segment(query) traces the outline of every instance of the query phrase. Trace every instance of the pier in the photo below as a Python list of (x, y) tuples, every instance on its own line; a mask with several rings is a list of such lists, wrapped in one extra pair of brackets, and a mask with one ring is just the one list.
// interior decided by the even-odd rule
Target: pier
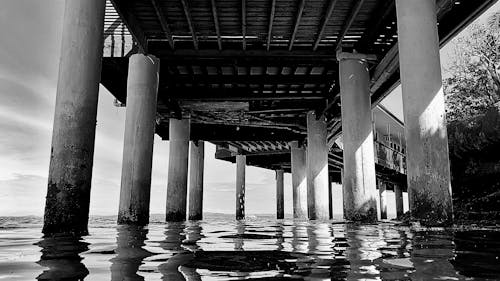
[[(293, 216), (298, 219), (327, 220), (332, 216), (332, 181), (342, 185), (344, 218), (350, 221), (371, 222), (387, 218), (387, 190), (394, 190), (398, 217), (403, 216), (403, 194), (407, 190), (411, 217), (425, 225), (450, 225), (453, 219), (447, 132), (439, 52), (439, 48), (496, 1), (492, 0), (322, 0), (266, 1), (244, 0), (146, 0), (136, 1), (114, 0), (66, 0), (48, 187), (43, 232), (49, 234), (64, 232), (87, 234), (99, 82), (108, 89), (126, 110), (122, 176), (118, 223), (140, 225), (148, 224), (154, 133), (170, 144), (167, 190), (166, 221), (199, 220), (203, 218), (203, 192), (204, 144), (209, 141), (217, 146), (215, 158), (235, 163), (235, 218), (245, 218), (245, 167), (249, 165), (273, 170), (276, 174), (276, 213), (278, 220), (284, 217), (283, 192), (293, 192)], [(404, 124), (379, 103), (398, 86), (402, 85)], [(292, 173), (292, 186), (284, 186), (283, 173)]]

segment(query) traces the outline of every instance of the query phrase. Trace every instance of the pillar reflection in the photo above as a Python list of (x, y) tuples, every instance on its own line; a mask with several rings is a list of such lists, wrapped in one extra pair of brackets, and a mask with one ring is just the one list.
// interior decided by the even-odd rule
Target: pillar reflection
[(35, 244), (41, 248), (41, 257), (37, 264), (47, 268), (35, 279), (40, 280), (82, 280), (90, 273), (86, 267), (82, 262), (83, 258), (79, 254), (89, 250), (88, 246), (89, 244), (83, 241), (81, 237), (77, 237), (68, 235), (57, 235), (50, 237), (45, 237), (40, 241)]
[(143, 260), (153, 254), (143, 248), (147, 239), (148, 229), (140, 226), (126, 225), (121, 225), (117, 227), (117, 247), (115, 250), (116, 256), (110, 260), (112, 264), (111, 267), (111, 281), (127, 280), (136, 281), (144, 280), (144, 277), (137, 274), (139, 267), (143, 264)]
[(245, 221), (237, 221), (236, 224), (236, 230), (237, 234), (234, 239), (234, 250), (238, 251), (242, 251), (244, 250), (243, 246), (244, 246), (244, 234), (246, 230), (246, 226), (244, 222)]

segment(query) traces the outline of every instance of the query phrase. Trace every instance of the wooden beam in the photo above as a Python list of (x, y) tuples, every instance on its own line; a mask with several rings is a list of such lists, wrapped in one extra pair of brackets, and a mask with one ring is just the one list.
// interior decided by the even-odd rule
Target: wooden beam
[(189, 29), (191, 33), (195, 50), (198, 50), (198, 40), (195, 32), (194, 27), (191, 16), (190, 11), (190, 9), (187, 2), (189, 0), (180, 0), (182, 4), (184, 13), (188, 24)]
[(291, 51), (293, 47), (294, 42), (296, 35), (297, 34), (301, 19), (305, 5), (305, 1), (307, 0), (299, 0), (299, 7), (296, 15), (294, 28), (290, 39), (289, 44), (288, 50)]
[(358, 0), (352, 9), (350, 14), (347, 19), (345, 23), (337, 40), (335, 50), (338, 50), (341, 46), (343, 40), (347, 34), (350, 28), (354, 22), (365, 0)]
[[(166, 81), (166, 84), (191, 84), (195, 83), (210, 84), (265, 84), (269, 85), (280, 84), (325, 84), (333, 78), (327, 75), (268, 75), (264, 74), (260, 75), (222, 75), (222, 70), (218, 66), (218, 75), (198, 75), (182, 74), (169, 77), (169, 81)], [(318, 86), (312, 90), (315, 90), (323, 89)], [(298, 91), (302, 91), (304, 89), (299, 88)], [(161, 73), (159, 77), (162, 77)]]
[(368, 25), (368, 29), (365, 31), (361, 39), (357, 42), (356, 47), (359, 50), (371, 43), (370, 41), (374, 40), (376, 36), (380, 33), (380, 29), (382, 25), (386, 19), (391, 13), (395, 13), (395, 0), (391, 0), (389, 1), (381, 1), (377, 7), (375, 13), (371, 17), (370, 21)]
[(180, 49), (173, 51), (166, 48), (164, 44), (158, 44), (158, 42), (152, 41), (150, 43), (150, 50), (154, 52), (158, 57), (163, 58), (163, 57), (192, 58), (198, 60), (218, 58), (234, 59), (235, 58), (246, 58), (252, 61), (259, 58), (272, 59), (278, 59), (285, 58), (286, 60), (297, 58), (313, 60), (318, 62), (322, 61), (329, 62), (336, 62), (336, 52), (333, 50), (323, 50), (314, 52), (311, 50), (295, 50), (291, 51), (283, 50), (273, 50), (269, 51), (263, 50), (248, 50), (244, 51), (240, 49), (225, 49), (221, 51), (212, 49), (196, 50), (184, 49)]
[(211, 0), (211, 8), (214, 22), (217, 38), (218, 46), (219, 50), (222, 50), (222, 43), (220, 31), (219, 21), (218, 17), (216, 4), (216, 0)]
[(329, 4), (322, 22), (320, 30), (316, 39), (313, 46), (313, 51), (316, 51), (318, 47), (328, 24), (328, 22), (332, 15), (335, 7), (338, 1), (339, 0), (330, 0), (329, 3)]
[(241, 20), (242, 34), (242, 47), (245, 52), (246, 48), (246, 0), (241, 0), (241, 9), (242, 13), (241, 17), (242, 21)]
[(171, 30), (170, 29), (164, 13), (161, 7), (158, 2), (158, 0), (151, 0), (153, 6), (158, 19), (160, 23), (162, 29), (167, 39), (172, 50), (176, 49), (175, 48)]
[(272, 0), (271, 9), (269, 19), (268, 29), (268, 33), (266, 47), (267, 51), (271, 50), (270, 49), (270, 45), (272, 37), (272, 30), (275, 14), (276, 4), (276, 0)]
[(297, 94), (282, 94), (278, 95), (258, 93), (253, 93), (245, 87), (241, 88), (214, 88), (182, 87), (180, 88), (175, 88), (159, 89), (159, 96), (163, 99), (168, 99), (190, 101), (209, 101), (213, 102), (220, 101), (257, 101), (272, 100), (276, 101), (283, 100), (294, 100), (298, 101), (303, 100), (323, 100), (328, 97), (316, 94), (301, 95)]
[(148, 49), (148, 43), (147, 38), (145, 34), (138, 21), (130, 10), (128, 3), (131, 1), (121, 0), (111, 0), (111, 4), (112, 3), (116, 11), (122, 20), (122, 21), (129, 31), (135, 41), (138, 45), (139, 49), (139, 52), (143, 53), (147, 53)]
[(121, 20), (119, 16), (104, 32), (104, 40), (106, 40), (116, 29), (121, 23)]

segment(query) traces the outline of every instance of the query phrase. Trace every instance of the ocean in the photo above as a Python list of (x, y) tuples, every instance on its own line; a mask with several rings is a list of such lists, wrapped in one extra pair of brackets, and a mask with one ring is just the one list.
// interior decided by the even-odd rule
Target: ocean
[(38, 217), (0, 217), (0, 280), (240, 280), (244, 279), (273, 280), (293, 279), (298, 280), (500, 280), (500, 233), (499, 229), (472, 228), (423, 230), (400, 226), (391, 221), (368, 225), (346, 224), (340, 221), (316, 222), (273, 219), (273, 216), (254, 216), (242, 221), (235, 221), (232, 215), (206, 214), (203, 222), (165, 223), (161, 215), (153, 215), (149, 227), (116, 226), (116, 217), (91, 217), (88, 237), (53, 237), (43, 238), (41, 233), (42, 219)]

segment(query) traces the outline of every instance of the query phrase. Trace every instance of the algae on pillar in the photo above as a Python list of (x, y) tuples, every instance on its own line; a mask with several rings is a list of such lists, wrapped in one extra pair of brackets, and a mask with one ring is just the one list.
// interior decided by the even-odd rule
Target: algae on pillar
[(276, 194), (277, 214), (277, 219), (283, 219), (284, 217), (284, 170), (280, 169), (281, 170), (276, 170)]
[(97, 106), (101, 67), (105, 6), (105, 0), (87, 0), (85, 1), (66, 1), (64, 13), (60, 61), (53, 129), (52, 144), (44, 220), (43, 233), (48, 234), (62, 233), (87, 234), (88, 217), (94, 152)]
[(309, 219), (313, 220), (318, 219), (325, 220), (329, 219), (329, 201), (328, 197), (329, 193), (328, 170), (328, 154), (329, 150), (327, 144), (327, 125), (324, 116), (317, 116), (313, 111), (307, 113), (307, 191), (308, 213)]
[(400, 70), (401, 76), (407, 152), (407, 176), (410, 210), (411, 216), (425, 225), (448, 225), (452, 223), (452, 197), (450, 175), (448, 142), (439, 49), (439, 44), (435, 0), (396, 0)]
[(245, 155), (238, 154), (236, 157), (236, 167), (237, 165), (236, 172), (236, 220), (240, 220), (245, 218), (245, 177), (246, 159)]
[(305, 219), (308, 217), (307, 202), (307, 189), (306, 166), (306, 149), (300, 145), (298, 141), (293, 141), (290, 143), (291, 151), (291, 162), (292, 178), (293, 214), (294, 218), (301, 219)]
[(169, 142), (170, 146), (169, 153), (168, 181), (167, 190), (166, 217), (166, 221), (182, 221), (186, 220), (187, 189), (188, 167), (189, 140), (190, 136), (190, 119), (188, 118), (180, 119), (170, 118), (169, 123)]
[(203, 193), (204, 161), (204, 141), (192, 141), (190, 148), (190, 174), (189, 191), (188, 216), (189, 220), (202, 220), (203, 206)]
[(354, 53), (338, 53), (341, 95), (342, 130), (344, 171), (343, 180), (344, 216), (347, 220), (372, 222), (377, 220), (376, 191), (374, 152), (371, 114), (371, 101), (369, 87), (370, 83), (369, 72), (366, 59), (371, 59), (371, 56)]
[(121, 186), (118, 219), (118, 224), (129, 224), (146, 225), (149, 221), (149, 212), (153, 148), (158, 86), (159, 65), (160, 61), (156, 57), (138, 54), (130, 56), (127, 84), (127, 90), (126, 113), (124, 143), (122, 169)]

